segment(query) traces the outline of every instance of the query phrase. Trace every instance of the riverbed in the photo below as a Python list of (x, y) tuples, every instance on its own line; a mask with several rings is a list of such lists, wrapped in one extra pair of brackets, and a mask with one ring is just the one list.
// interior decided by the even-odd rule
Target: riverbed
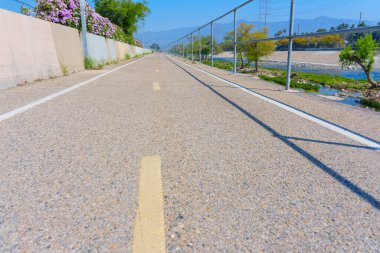
[[(348, 68), (343, 69), (340, 67), (332, 65), (325, 65), (321, 64), (321, 65), (306, 63), (294, 62), (292, 65), (292, 71), (299, 72), (306, 72), (311, 73), (324, 74), (337, 75), (358, 80), (362, 79), (366, 80), (366, 76), (364, 72), (360, 68), (356, 67), (355, 68), (347, 69)], [(283, 69), (285, 70), (287, 66), (286, 62), (274, 61), (261, 61), (259, 64), (260, 67), (269, 68)], [(380, 69), (375, 69), (372, 74), (375, 80), (380, 80)], [(222, 58), (216, 57), (215, 60), (230, 61), (234, 59), (225, 57)]]

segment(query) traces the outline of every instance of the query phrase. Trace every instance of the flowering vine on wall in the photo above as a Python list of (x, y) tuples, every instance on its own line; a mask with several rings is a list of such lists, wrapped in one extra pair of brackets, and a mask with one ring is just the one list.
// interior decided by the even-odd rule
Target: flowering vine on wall
[[(81, 30), (80, 5), (80, 0), (37, 0), (37, 4), (35, 12), (36, 13), (36, 17), (44, 20), (72, 27)], [(87, 31), (94, 34), (103, 36), (109, 38), (115, 38), (116, 26), (111, 23), (107, 18), (101, 16), (92, 9), (86, 1), (85, 6)]]

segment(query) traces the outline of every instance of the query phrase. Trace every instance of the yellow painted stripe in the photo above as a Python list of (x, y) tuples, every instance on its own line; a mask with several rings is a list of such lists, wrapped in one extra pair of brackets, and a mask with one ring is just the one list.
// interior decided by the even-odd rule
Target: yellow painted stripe
[(153, 89), (156, 91), (160, 91), (160, 84), (158, 82), (154, 82), (153, 85)]
[(162, 184), (161, 175), (161, 160), (159, 156), (152, 156), (150, 157), (144, 157), (141, 162), (139, 188), (138, 207), (134, 226), (133, 245), (133, 253), (166, 253), (166, 247), (164, 223), (163, 202)]

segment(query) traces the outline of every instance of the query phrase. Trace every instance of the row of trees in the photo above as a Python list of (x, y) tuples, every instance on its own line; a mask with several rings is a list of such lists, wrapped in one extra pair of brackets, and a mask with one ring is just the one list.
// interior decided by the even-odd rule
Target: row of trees
[[(294, 48), (298, 49), (313, 48), (342, 48), (345, 44), (345, 38), (339, 35), (327, 35), (329, 36), (317, 37), (297, 38), (293, 40), (294, 46)], [(282, 39), (277, 42), (277, 49), (280, 50), (287, 49), (288, 47), (288, 39)]]
[[(275, 41), (265, 41), (267, 42), (251, 43), (239, 43), (237, 46), (237, 51), (240, 70), (253, 63), (255, 63), (255, 68), (258, 72), (258, 63), (261, 58), (275, 51), (276, 45)], [(187, 43), (182, 49), (182, 45), (177, 45), (172, 48), (172, 52), (179, 53), (183, 52), (186, 56), (193, 51), (195, 56), (200, 55), (202, 60), (208, 60), (211, 56), (211, 36), (202, 36), (200, 39), (198, 36), (194, 36), (193, 49), (191, 44)], [(266, 27), (259, 31), (252, 31), (254, 26), (243, 23), (241, 23), (237, 30), (237, 41), (249, 41), (258, 39), (268, 38), (268, 31)], [(214, 54), (218, 54), (224, 51), (229, 51), (233, 50), (233, 42), (234, 32), (232, 31), (226, 34), (223, 42), (219, 44), (214, 37)]]
[[(194, 36), (193, 39), (193, 45), (190, 44), (192, 43), (187, 43), (183, 46), (180, 44), (176, 45), (172, 48), (172, 52), (175, 53), (179, 54), (183, 53), (187, 56), (193, 52), (195, 57), (196, 57), (200, 56), (202, 60), (209, 60), (211, 56), (211, 36)], [(216, 55), (222, 52), (223, 51), (221, 47), (214, 38), (214, 54)]]
[[(345, 43), (352, 46), (358, 41), (358, 39), (365, 35), (360, 33), (358, 34), (350, 34), (345, 37), (337, 35), (331, 36), (319, 37), (311, 37), (305, 40), (303, 39), (295, 39), (295, 46), (299, 48), (312, 47), (317, 48), (321, 48), (325, 47), (330, 48), (338, 48), (343, 47)], [(361, 22), (357, 27), (355, 24), (350, 25), (346, 23), (343, 23), (337, 26), (332, 26), (329, 30), (325, 28), (320, 28), (315, 31), (317, 33), (332, 31), (338, 31), (350, 29), (369, 27), (365, 22)], [(275, 37), (287, 36), (287, 29), (282, 29), (275, 33)], [(373, 32), (372, 36), (374, 40), (380, 43), (380, 32)], [(310, 32), (302, 32), (301, 35), (313, 34)], [(280, 47), (287, 47), (287, 43), (284, 45), (280, 45)], [(376, 25), (380, 25), (380, 21), (379, 23)], [(295, 32), (294, 35), (298, 35)]]

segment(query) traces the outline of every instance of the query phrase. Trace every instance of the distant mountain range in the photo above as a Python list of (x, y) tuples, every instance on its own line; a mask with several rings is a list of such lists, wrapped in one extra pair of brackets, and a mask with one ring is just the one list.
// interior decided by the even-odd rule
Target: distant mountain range
[[(162, 49), (167, 46), (175, 40), (199, 28), (195, 26), (193, 27), (187, 27), (174, 29), (166, 31), (154, 32), (149, 32), (137, 33), (136, 37), (140, 40), (147, 46), (155, 43), (159, 44)], [(357, 25), (359, 20), (343, 19), (337, 19), (323, 16), (312, 19), (295, 19), (295, 26), (294, 28), (295, 32), (314, 32), (320, 28), (325, 28), (328, 30), (333, 26), (335, 27), (342, 23), (346, 23), (350, 25), (354, 24)], [(225, 24), (215, 24), (214, 31), (215, 37), (218, 42), (222, 41), (225, 34), (233, 29), (233, 23), (227, 23)], [(278, 31), (284, 29), (288, 29), (289, 24), (286, 20), (282, 22), (275, 22), (267, 23), (266, 27), (268, 27), (271, 38)], [(239, 20), (237, 24), (243, 23), (252, 24), (256, 27), (259, 27), (259, 22), (255, 21)], [(202, 35), (209, 34), (211, 28), (208, 27), (202, 30)], [(380, 21), (363, 21), (368, 25), (375, 25)]]

